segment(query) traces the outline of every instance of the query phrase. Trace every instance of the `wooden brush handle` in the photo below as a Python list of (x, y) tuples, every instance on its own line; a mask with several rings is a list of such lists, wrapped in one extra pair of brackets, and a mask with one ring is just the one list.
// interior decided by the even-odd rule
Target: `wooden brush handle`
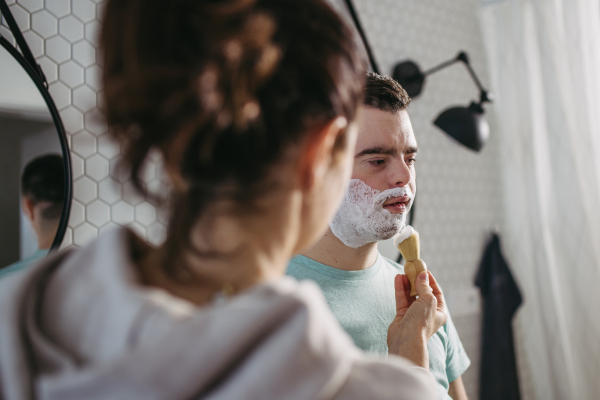
[(410, 283), (411, 289), (410, 296), (413, 297), (417, 296), (417, 293), (415, 285), (415, 280), (418, 275), (422, 272), (427, 270), (426, 264), (420, 259), (410, 261), (406, 262), (404, 267), (404, 271)]

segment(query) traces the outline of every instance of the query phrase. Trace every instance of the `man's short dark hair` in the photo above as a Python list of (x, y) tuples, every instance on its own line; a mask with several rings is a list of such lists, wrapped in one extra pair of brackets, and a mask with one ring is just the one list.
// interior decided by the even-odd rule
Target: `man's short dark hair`
[(21, 179), (21, 189), (23, 196), (30, 198), (36, 204), (42, 202), (51, 203), (42, 211), (42, 217), (46, 219), (54, 219), (61, 216), (64, 197), (64, 164), (62, 156), (53, 154), (36, 158), (27, 164), (23, 172)]
[(410, 103), (411, 99), (405, 90), (397, 81), (390, 77), (371, 72), (367, 72), (367, 76), (364, 100), (364, 105), (388, 112), (396, 112), (406, 109)]

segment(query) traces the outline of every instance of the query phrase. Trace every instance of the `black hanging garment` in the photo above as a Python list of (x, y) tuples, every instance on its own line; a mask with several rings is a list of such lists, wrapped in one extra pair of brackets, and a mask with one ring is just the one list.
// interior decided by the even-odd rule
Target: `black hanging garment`
[(515, 313), (522, 302), (522, 297), (517, 285), (501, 252), (499, 235), (494, 234), (485, 249), (483, 257), (478, 270), (475, 283), (480, 289), (483, 299), (483, 314), (482, 347), (480, 374), (480, 400), (519, 400), (520, 396), (515, 353), (512, 328), (512, 320)]

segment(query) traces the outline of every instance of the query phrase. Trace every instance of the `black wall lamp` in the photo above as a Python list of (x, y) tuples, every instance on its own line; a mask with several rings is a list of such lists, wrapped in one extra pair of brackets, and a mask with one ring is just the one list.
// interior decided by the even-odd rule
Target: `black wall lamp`
[(396, 65), (393, 71), (393, 76), (404, 88), (411, 97), (416, 97), (422, 92), (426, 77), (458, 62), (462, 62), (468, 70), (470, 75), (480, 92), (479, 102), (472, 102), (468, 107), (456, 106), (446, 109), (435, 119), (434, 124), (464, 146), (475, 151), (480, 151), (489, 136), (489, 126), (484, 116), (483, 103), (492, 102), (493, 95), (484, 89), (471, 66), (466, 52), (460, 52), (456, 57), (426, 71), (422, 72), (417, 64), (413, 61), (405, 61)]

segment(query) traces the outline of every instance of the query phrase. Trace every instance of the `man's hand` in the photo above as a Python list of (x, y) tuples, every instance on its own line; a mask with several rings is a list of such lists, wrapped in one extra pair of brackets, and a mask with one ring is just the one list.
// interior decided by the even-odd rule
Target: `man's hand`
[(397, 275), (395, 279), (395, 292), (397, 313), (388, 330), (388, 348), (390, 353), (405, 357), (419, 365), (428, 368), (429, 363), (426, 345), (429, 338), (441, 327), (446, 323), (448, 314), (443, 294), (433, 275), (428, 271), (420, 274), (414, 282), (418, 295), (415, 299), (410, 297), (410, 286), (406, 275)]

